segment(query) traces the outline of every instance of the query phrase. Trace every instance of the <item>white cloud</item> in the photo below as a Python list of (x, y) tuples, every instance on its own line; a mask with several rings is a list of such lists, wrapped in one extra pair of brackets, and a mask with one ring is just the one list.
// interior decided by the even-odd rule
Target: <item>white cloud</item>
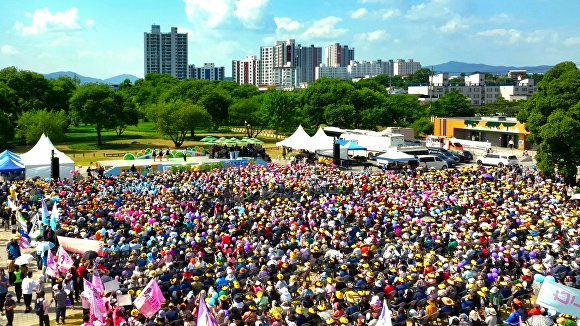
[(232, 5), (230, 0), (183, 0), (185, 3), (185, 10), (188, 21), (195, 25), (201, 24), (202, 28), (215, 28), (222, 24), (230, 13)]
[(233, 13), (242, 23), (246, 28), (253, 29), (257, 29), (261, 27), (262, 23), (262, 19), (264, 10), (268, 4), (269, 0), (239, 0), (235, 2), (236, 9)]
[(389, 19), (393, 17), (399, 16), (401, 15), (401, 11), (398, 9), (384, 9), (380, 11), (381, 18), (385, 20)]
[(564, 45), (569, 46), (579, 45), (580, 43), (580, 37), (572, 37), (568, 38), (563, 41)]
[(300, 28), (301, 24), (298, 22), (288, 17), (274, 17), (274, 21), (277, 27), (277, 31), (287, 30), (288, 31), (294, 31)]
[(518, 30), (514, 29), (491, 29), (493, 30), (488, 30), (477, 32), (477, 36), (485, 37), (496, 38), (501, 42), (515, 43), (520, 41), (522, 37), (522, 32)]
[(10, 45), (4, 45), (0, 47), (0, 53), (8, 55), (12, 55), (20, 53), (12, 46)]
[(348, 29), (342, 28), (337, 28), (335, 25), (339, 23), (341, 20), (340, 18), (333, 16), (329, 16), (321, 19), (312, 23), (311, 27), (302, 33), (301, 38), (308, 40), (317, 39), (335, 39), (344, 35), (348, 32)]
[(447, 5), (449, 4), (449, 0), (429, 0), (429, 1), (421, 3), (417, 5), (413, 5), (405, 14), (405, 18), (412, 21), (421, 20), (426, 20), (428, 19), (446, 17), (453, 13), (452, 12)]
[(515, 19), (512, 15), (508, 13), (503, 12), (498, 14), (497, 14), (489, 18), (490, 22), (500, 24), (500, 23), (513, 22)]
[(454, 17), (443, 25), (438, 28), (438, 30), (444, 33), (451, 33), (455, 32), (459, 30), (466, 29), (469, 27), (463, 20), (459, 15), (455, 15)]
[(368, 12), (369, 11), (365, 8), (358, 8), (358, 9), (350, 13), (351, 18), (355, 19), (359, 19), (364, 17)]
[(46, 8), (42, 9), (37, 9), (31, 16), (28, 12), (26, 16), (33, 19), (28, 27), (22, 22), (18, 21), (13, 25), (13, 29), (25, 36), (41, 35), (50, 32), (62, 32), (81, 29), (86, 27), (88, 21), (90, 21), (92, 26), (95, 22), (87, 19), (83, 25), (79, 19), (77, 8), (73, 7), (68, 9), (63, 12), (57, 12), (53, 14)]
[(367, 42), (373, 42), (382, 41), (388, 39), (389, 35), (385, 30), (377, 30), (371, 32), (359, 34), (355, 37), (356, 39), (361, 40)]

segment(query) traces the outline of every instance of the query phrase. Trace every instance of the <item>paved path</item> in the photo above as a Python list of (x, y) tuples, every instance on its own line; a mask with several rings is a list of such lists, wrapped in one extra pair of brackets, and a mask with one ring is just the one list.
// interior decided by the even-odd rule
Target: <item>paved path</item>
[[(29, 313), (24, 313), (25, 307), (23, 301), (19, 304), (17, 303), (13, 325), (16, 326), (23, 326), (38, 325), (38, 317), (34, 311), (34, 303), (37, 295), (33, 295), (32, 311)], [(12, 231), (5, 231), (2, 226), (0, 233), (0, 265), (7, 271), (8, 262), (7, 258), (6, 245), (8, 242)], [(33, 277), (36, 281), (41, 273), (36, 267), (36, 262), (34, 262), (29, 266), (29, 270), (33, 272)], [(54, 304), (50, 306), (49, 314), (51, 322), (51, 325), (56, 325), (55, 321), (56, 313)], [(52, 293), (50, 283), (45, 284), (45, 299), (50, 301), (52, 298)], [(82, 311), (81, 307), (77, 303), (76, 310), (71, 309), (70, 307), (67, 309), (66, 316)], [(34, 254), (34, 249), (27, 249), (25, 250), (21, 250), (22, 254), (27, 253)], [(7, 321), (5, 316), (0, 316), (0, 324), (5, 325)], [(14, 287), (9, 287), (9, 292), (14, 295), (14, 300), (17, 300), (14, 291)]]

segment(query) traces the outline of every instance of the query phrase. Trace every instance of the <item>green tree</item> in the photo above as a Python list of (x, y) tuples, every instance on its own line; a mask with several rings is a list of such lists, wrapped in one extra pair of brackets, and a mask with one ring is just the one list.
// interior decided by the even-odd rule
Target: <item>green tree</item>
[(411, 124), (411, 127), (414, 129), (415, 137), (421, 137), (419, 136), (429, 135), (433, 134), (434, 129), (434, 125), (432, 121), (427, 117), (423, 117), (418, 119)]
[(102, 131), (105, 129), (114, 129), (125, 124), (133, 124), (134, 120), (131, 120), (132, 117), (127, 115), (127, 108), (132, 106), (126, 103), (129, 99), (121, 93), (113, 91), (108, 85), (102, 84), (86, 84), (77, 89), (70, 101), (73, 122), (77, 123), (80, 122), (95, 125), (97, 136), (97, 146), (103, 145), (102, 138)]
[(49, 90), (46, 105), (47, 110), (56, 111), (63, 110), (68, 112), (69, 108), (69, 101), (77, 87), (75, 81), (71, 78), (67, 76), (60, 76), (56, 79), (49, 79), (48, 82)]
[(526, 127), (531, 133), (528, 137), (529, 141), (539, 144), (539, 149), (536, 158), (538, 166), (543, 173), (552, 174), (557, 163), (559, 173), (569, 177), (575, 176), (580, 160), (580, 72), (573, 62), (564, 62), (557, 65), (545, 74), (542, 80), (537, 87), (537, 91), (527, 102), (524, 110), (517, 115), (520, 121), (526, 123)]
[(298, 102), (295, 93), (286, 91), (270, 90), (263, 95), (262, 107), (263, 113), (268, 116), (268, 126), (275, 130), (276, 136), (280, 130), (289, 130), (295, 126), (297, 109)]
[(330, 104), (325, 109), (324, 115), (327, 123), (330, 125), (341, 128), (353, 128), (356, 114), (355, 107), (351, 104)]
[[(393, 119), (390, 123), (396, 122), (396, 125), (401, 126), (406, 126), (421, 118), (428, 117), (427, 107), (421, 104), (416, 96), (405, 94), (395, 94), (386, 98), (386, 106), (393, 115)], [(384, 125), (389, 126), (390, 124)]]
[(201, 97), (197, 102), (198, 105), (200, 105), (211, 115), (213, 123), (214, 130), (218, 130), (220, 126), (226, 124), (228, 121), (228, 109), (232, 101), (228, 93), (224, 91), (215, 89), (208, 92), (201, 96)]
[(13, 140), (15, 135), (15, 131), (14, 126), (9, 115), (2, 111), (0, 111), (0, 149), (2, 151), (8, 147), (8, 143)]
[(430, 114), (439, 117), (466, 117), (473, 116), (475, 112), (474, 108), (470, 104), (466, 96), (462, 95), (460, 91), (454, 90), (439, 98), (431, 104)]
[(211, 117), (205, 109), (198, 105), (192, 104), (190, 102), (176, 101), (175, 102), (163, 103), (149, 106), (147, 113), (148, 118), (153, 121), (158, 131), (172, 140), (177, 149), (184, 143), (187, 133), (196, 127), (203, 127), (211, 125)]
[(46, 110), (35, 110), (24, 112), (17, 121), (17, 135), (28, 144), (33, 144), (40, 138), (43, 133), (49, 137), (52, 141), (57, 142), (64, 140), (65, 136), (65, 132), (70, 122), (70, 118), (64, 110), (56, 111), (50, 111)]
[(305, 89), (299, 92), (299, 98), (305, 119), (304, 123), (315, 128), (326, 122), (324, 115), (327, 105), (333, 105), (352, 104), (352, 100), (356, 93), (355, 89), (352, 82), (335, 79), (325, 78), (320, 78), (312, 83)]
[(234, 125), (244, 125), (248, 138), (257, 137), (264, 129), (267, 124), (268, 119), (266, 113), (265, 115), (262, 109), (260, 100), (261, 99), (257, 96), (251, 98), (235, 100), (229, 108), (229, 115), (231, 120)]

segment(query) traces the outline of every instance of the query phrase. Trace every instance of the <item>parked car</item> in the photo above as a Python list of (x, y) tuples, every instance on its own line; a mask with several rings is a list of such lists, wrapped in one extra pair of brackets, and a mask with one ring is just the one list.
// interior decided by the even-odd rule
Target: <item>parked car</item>
[(461, 163), (467, 163), (472, 161), (474, 157), (473, 158), (473, 154), (470, 151), (466, 150), (451, 150), (450, 152), (454, 155), (458, 157), (459, 157)]
[(448, 164), (443, 159), (436, 155), (420, 155), (416, 157), (419, 159), (419, 164), (418, 168), (443, 170), (448, 168)]
[(489, 165), (502, 167), (508, 165), (518, 165), (518, 160), (516, 156), (512, 154), (506, 153), (489, 153), (482, 156), (477, 157), (476, 164), (483, 165)]
[(460, 158), (454, 155), (449, 151), (445, 149), (441, 148), (428, 148), (428, 151), (430, 155), (438, 155), (446, 158), (449, 163), (450, 161), (450, 165), (453, 166), (458, 165), (456, 164), (460, 162)]

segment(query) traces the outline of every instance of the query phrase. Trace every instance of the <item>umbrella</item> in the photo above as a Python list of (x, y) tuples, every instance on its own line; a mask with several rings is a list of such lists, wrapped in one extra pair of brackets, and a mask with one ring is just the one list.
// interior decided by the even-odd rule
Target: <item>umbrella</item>
[(228, 139), (224, 137), (222, 137), (214, 141), (218, 142), (216, 143), (221, 143), (227, 141)]
[(34, 261), (34, 257), (30, 254), (24, 254), (20, 256), (13, 262), (17, 265), (25, 265), (30, 263)]
[(218, 139), (218, 138), (211, 136), (207, 136), (203, 138), (199, 141), (205, 142), (214, 141)]
[(575, 199), (580, 199), (580, 193), (577, 193), (575, 194), (570, 198)]
[(251, 138), (250, 140), (252, 144), (263, 144), (264, 142), (259, 139), (255, 138)]
[(51, 242), (43, 241), (44, 242), (39, 242), (36, 247), (36, 251), (38, 252), (42, 252), (47, 251), (54, 248), (55, 246), (55, 244)]
[(539, 315), (535, 315), (527, 319), (526, 323), (530, 326), (552, 326), (554, 323), (550, 317), (546, 316)]
[(481, 176), (486, 179), (494, 179), (494, 178), (491, 174), (487, 173), (483, 174)]
[(228, 140), (234, 141), (238, 141), (239, 139), (235, 137), (232, 137)]
[(98, 253), (94, 251), (90, 250), (83, 253), (82, 258), (86, 259), (87, 260), (93, 260), (98, 257)]
[(207, 140), (209, 141), (204, 141), (204, 144), (207, 145), (213, 145), (219, 143), (215, 140)]

